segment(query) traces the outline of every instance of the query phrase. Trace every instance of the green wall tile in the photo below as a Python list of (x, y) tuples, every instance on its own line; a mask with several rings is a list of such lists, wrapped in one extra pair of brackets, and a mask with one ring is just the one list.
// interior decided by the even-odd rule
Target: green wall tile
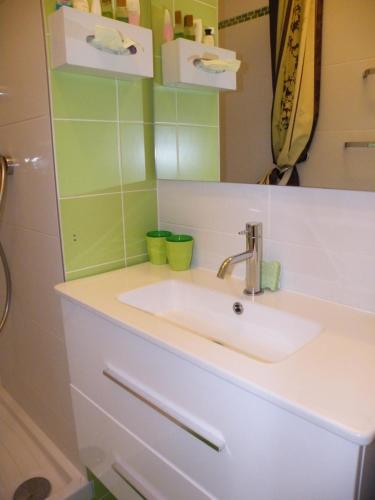
[(96, 77), (58, 71), (51, 71), (53, 90), (53, 113), (55, 118), (95, 119), (102, 120), (116, 120), (117, 116), (116, 103), (116, 84), (114, 79)]
[(161, 85), (163, 84), (162, 73), (162, 66), (161, 57), (157, 56), (154, 56), (154, 83)]
[(117, 128), (115, 123), (95, 122), (85, 122), (55, 121), (56, 154), (58, 171), (59, 190), (62, 197), (120, 191), (120, 175), (118, 163)]
[[(185, 89), (175, 89), (162, 86), (160, 48), (162, 37), (163, 0), (152, 0), (152, 8), (155, 45), (154, 68), (155, 68), (154, 93), (155, 146), (157, 177), (161, 179), (202, 180), (219, 180), (219, 139), (218, 135), (219, 119), (219, 105), (218, 92), (209, 90)], [(218, 20), (218, 0), (201, 1), (197, 0), (174, 0), (174, 10), (181, 10), (183, 15), (192, 14), (198, 18), (202, 18), (203, 26), (213, 26), (217, 28)], [(190, 127), (181, 124), (195, 125)]]
[(125, 261), (121, 259), (120, 261), (112, 263), (104, 264), (92, 267), (86, 268), (76, 271), (66, 272), (65, 275), (66, 281), (71, 281), (77, 279), (83, 278), (116, 270), (124, 268), (125, 264)]
[(150, 0), (140, 0), (141, 17), (140, 22), (141, 26), (148, 28), (152, 28), (152, 24), (151, 9)]
[(210, 4), (211, 5), (217, 9), (218, 7), (218, 0), (204, 0), (206, 4)]
[(153, 110), (152, 87), (152, 80), (140, 80), (136, 81), (119, 81), (119, 119), (122, 121), (142, 121), (152, 123), (153, 121)]
[(177, 116), (177, 105), (176, 90), (171, 88), (166, 87), (155, 84), (154, 87), (154, 119), (156, 123), (161, 122), (176, 122)]
[(179, 90), (177, 93), (177, 121), (181, 123), (186, 123), (217, 126), (218, 124), (219, 104), (217, 92), (205, 92), (198, 90)]
[[(49, 15), (55, 11), (56, 1), (57, 0), (44, 0), (43, 3), (44, 12), (45, 18), (45, 23), (47, 20)], [(48, 33), (48, 26), (46, 23), (46, 30)]]
[(122, 168), (122, 177), (125, 189), (128, 190), (152, 189), (156, 187), (156, 180), (154, 158), (154, 133), (152, 124), (134, 124), (122, 123), (120, 128)]
[(175, 126), (163, 125), (155, 125), (155, 156), (157, 176), (160, 179), (176, 179), (178, 170), (177, 143), (177, 130)]
[(186, 180), (194, 180), (219, 181), (219, 129), (216, 127), (192, 126), (179, 126), (178, 130), (179, 142), (179, 178)]
[(125, 221), (126, 258), (136, 257), (147, 253), (145, 237), (146, 232), (157, 228), (157, 196), (156, 189), (152, 191), (137, 191), (125, 193), (123, 197)]
[(119, 261), (124, 258), (122, 218), (121, 194), (107, 195), (60, 200), (60, 205), (62, 224), (64, 254), (66, 271), (75, 271), (86, 267)]

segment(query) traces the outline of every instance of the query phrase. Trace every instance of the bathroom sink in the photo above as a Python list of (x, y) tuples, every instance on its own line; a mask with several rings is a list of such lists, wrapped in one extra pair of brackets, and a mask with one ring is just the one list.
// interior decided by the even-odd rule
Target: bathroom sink
[(220, 345), (258, 360), (271, 363), (280, 361), (292, 354), (319, 335), (322, 328), (320, 324), (270, 307), (251, 302), (246, 296), (242, 301), (230, 295), (182, 281), (172, 280), (167, 280), (142, 287), (118, 295), (118, 301), (154, 315)]

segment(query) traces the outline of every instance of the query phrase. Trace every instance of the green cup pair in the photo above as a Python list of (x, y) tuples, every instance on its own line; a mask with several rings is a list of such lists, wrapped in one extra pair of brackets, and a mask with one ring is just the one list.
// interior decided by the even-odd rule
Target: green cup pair
[(172, 270), (176, 271), (180, 271), (189, 270), (192, 258), (193, 246), (193, 237), (189, 235), (172, 235), (166, 238), (166, 245), (167, 259), (170, 266)]
[(168, 231), (151, 231), (146, 234), (147, 249), (150, 262), (156, 265), (162, 265), (168, 262), (172, 270), (179, 271), (188, 270), (190, 267), (192, 257), (193, 243), (193, 238), (189, 235), (172, 235), (172, 233)]
[(172, 233), (169, 231), (163, 231), (156, 230), (147, 232), (146, 236), (147, 250), (149, 259), (152, 264), (157, 265), (162, 265), (167, 263), (166, 246), (166, 238), (172, 236)]

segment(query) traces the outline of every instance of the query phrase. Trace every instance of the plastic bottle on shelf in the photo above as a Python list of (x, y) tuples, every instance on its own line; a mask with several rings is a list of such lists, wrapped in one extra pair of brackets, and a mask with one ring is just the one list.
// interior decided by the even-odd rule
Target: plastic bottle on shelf
[(190, 40), (195, 40), (195, 34), (193, 16), (191, 15), (185, 15), (184, 20), (184, 38)]
[(163, 34), (163, 38), (165, 42), (169, 42), (173, 40), (174, 36), (172, 22), (170, 13), (168, 9), (164, 9), (164, 19)]
[(120, 21), (127, 22), (129, 21), (127, 8), (126, 1), (127, 0), (116, 0), (115, 9), (115, 18)]
[(102, 16), (110, 18), (113, 18), (113, 11), (112, 0), (100, 0), (101, 4)]
[(174, 39), (183, 38), (184, 36), (184, 30), (182, 22), (182, 12), (180, 11), (175, 11), (175, 18), (174, 35)]
[(213, 27), (209, 27), (204, 30), (205, 32), (205, 34), (203, 38), (203, 44), (210, 46), (215, 46), (215, 37), (214, 39), (215, 30)]
[(127, 0), (127, 4), (129, 20), (129, 23), (135, 25), (139, 26), (140, 22), (140, 4), (139, 0)]
[(203, 31), (203, 26), (202, 19), (197, 18), (196, 20), (195, 18), (193, 22), (194, 26), (194, 34), (195, 38), (194, 38), (196, 42), (202, 43)]
[(89, 12), (89, 7), (88, 0), (73, 0), (73, 7), (78, 10), (82, 12)]
[(92, 0), (91, 9), (91, 13), (96, 15), (101, 16), (102, 14), (101, 4), (100, 0)]

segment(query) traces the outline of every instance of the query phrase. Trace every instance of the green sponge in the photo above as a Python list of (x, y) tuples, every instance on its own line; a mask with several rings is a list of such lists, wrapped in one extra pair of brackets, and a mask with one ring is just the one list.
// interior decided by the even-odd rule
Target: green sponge
[(261, 269), (261, 289), (270, 289), (271, 291), (275, 291), (279, 289), (280, 276), (281, 270), (281, 266), (280, 262), (276, 261), (266, 262), (262, 260)]

